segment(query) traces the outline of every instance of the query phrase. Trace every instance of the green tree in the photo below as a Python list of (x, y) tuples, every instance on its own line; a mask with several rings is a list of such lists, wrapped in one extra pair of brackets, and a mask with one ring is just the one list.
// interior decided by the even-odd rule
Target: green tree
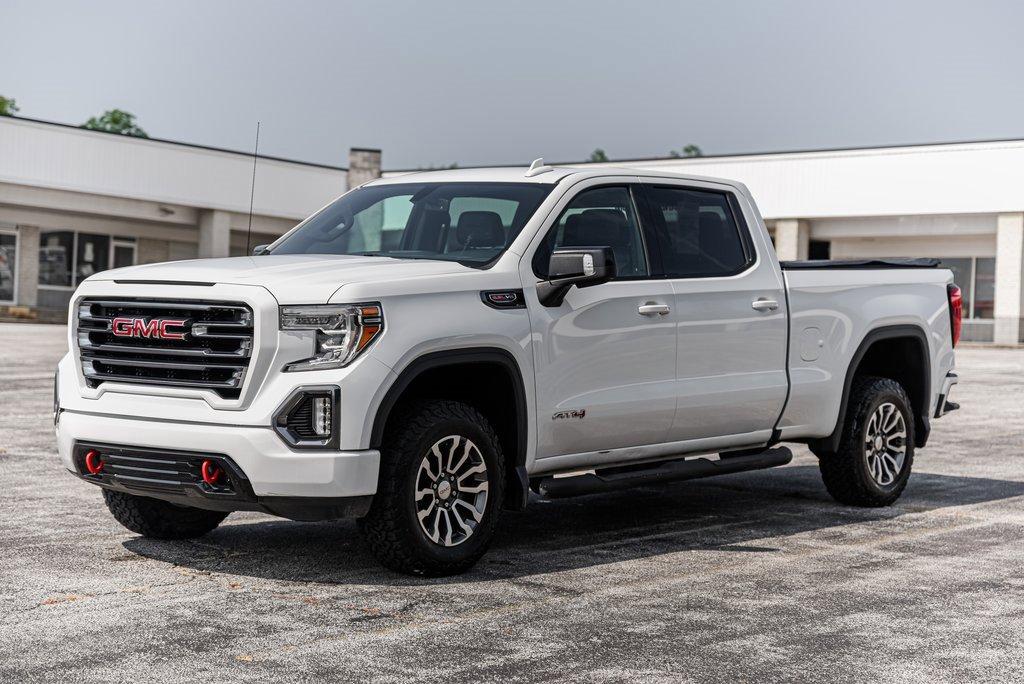
[(19, 110), (19, 109), (14, 98), (8, 98), (0, 95), (0, 116), (14, 116)]
[(591, 154), (589, 158), (589, 162), (608, 162), (609, 160), (604, 150), (600, 148), (596, 148)]
[(107, 111), (98, 117), (92, 117), (80, 127), (92, 130), (96, 130), (144, 138), (148, 137), (147, 133), (136, 124), (134, 115), (128, 112), (117, 109)]
[(702, 157), (703, 153), (700, 147), (694, 144), (689, 144), (684, 146), (681, 151), (671, 150), (670, 149), (669, 156), (674, 158), (691, 157)]

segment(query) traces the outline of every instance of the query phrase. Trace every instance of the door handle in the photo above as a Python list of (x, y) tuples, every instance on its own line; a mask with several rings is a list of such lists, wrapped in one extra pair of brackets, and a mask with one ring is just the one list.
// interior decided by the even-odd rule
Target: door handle
[(754, 310), (761, 311), (773, 311), (779, 308), (779, 304), (778, 301), (764, 298), (760, 298), (754, 301), (753, 301), (751, 305)]
[(649, 303), (638, 306), (638, 313), (643, 316), (666, 315), (671, 311), (670, 307), (666, 304)]

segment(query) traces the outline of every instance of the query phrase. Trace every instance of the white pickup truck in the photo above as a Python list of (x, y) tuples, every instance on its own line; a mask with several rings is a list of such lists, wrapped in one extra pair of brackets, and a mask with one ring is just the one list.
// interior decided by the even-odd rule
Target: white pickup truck
[(73, 296), (69, 319), (69, 349), (55, 380), (55, 421), (60, 456), (71, 473), (99, 486), (114, 517), (131, 531), (158, 538), (192, 538), (211, 531), (233, 510), (255, 510), (299, 520), (355, 517), (369, 546), (384, 565), (408, 573), (437, 575), (463, 572), (484, 553), (503, 508), (522, 509), (532, 495), (556, 497), (784, 465), (792, 455), (780, 442), (806, 443), (817, 456), (826, 488), (845, 505), (882, 506), (897, 500), (907, 483), (916, 449), (926, 445), (930, 421), (957, 407), (949, 401), (961, 314), (960, 295), (949, 272), (926, 260), (778, 263), (768, 232), (746, 187), (735, 182), (637, 170), (554, 168), (537, 161), (532, 167), (430, 172), (377, 180), (350, 191), (253, 256), (146, 265), (102, 272), (87, 279)]

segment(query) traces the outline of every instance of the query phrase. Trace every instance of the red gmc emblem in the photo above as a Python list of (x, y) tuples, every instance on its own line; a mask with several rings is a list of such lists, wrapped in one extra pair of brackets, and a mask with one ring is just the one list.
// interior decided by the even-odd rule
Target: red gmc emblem
[(181, 340), (185, 339), (186, 332), (176, 332), (168, 329), (184, 326), (188, 321), (184, 319), (150, 319), (131, 317), (117, 317), (112, 320), (112, 335), (120, 337), (135, 337), (165, 339)]

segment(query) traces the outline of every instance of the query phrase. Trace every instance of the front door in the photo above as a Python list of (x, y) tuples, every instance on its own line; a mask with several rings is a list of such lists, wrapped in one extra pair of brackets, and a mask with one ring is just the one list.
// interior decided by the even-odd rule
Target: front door
[(669, 435), (670, 442), (735, 437), (734, 444), (767, 441), (784, 405), (789, 385), (786, 372), (787, 316), (785, 292), (777, 262), (760, 233), (751, 232), (748, 226), (755, 226), (756, 216), (745, 217), (743, 207), (731, 188), (709, 184), (672, 184), (661, 179), (644, 184), (645, 215), (661, 246), (663, 269), (673, 288), (678, 347), (676, 367), (677, 414)]
[[(673, 289), (669, 280), (653, 278), (647, 237), (642, 228), (636, 205), (635, 185), (625, 184), (586, 187), (567, 198), (552, 212), (558, 217), (544, 235), (532, 258), (524, 259), (522, 271), (533, 333), (538, 419), (538, 459), (664, 442), (675, 415), (674, 381), (675, 377), (676, 334), (672, 310)], [(612, 247), (618, 276), (612, 281), (596, 286), (571, 289), (560, 306), (548, 307), (539, 303), (534, 288), (529, 285), (545, 278), (548, 258), (555, 247)]]

